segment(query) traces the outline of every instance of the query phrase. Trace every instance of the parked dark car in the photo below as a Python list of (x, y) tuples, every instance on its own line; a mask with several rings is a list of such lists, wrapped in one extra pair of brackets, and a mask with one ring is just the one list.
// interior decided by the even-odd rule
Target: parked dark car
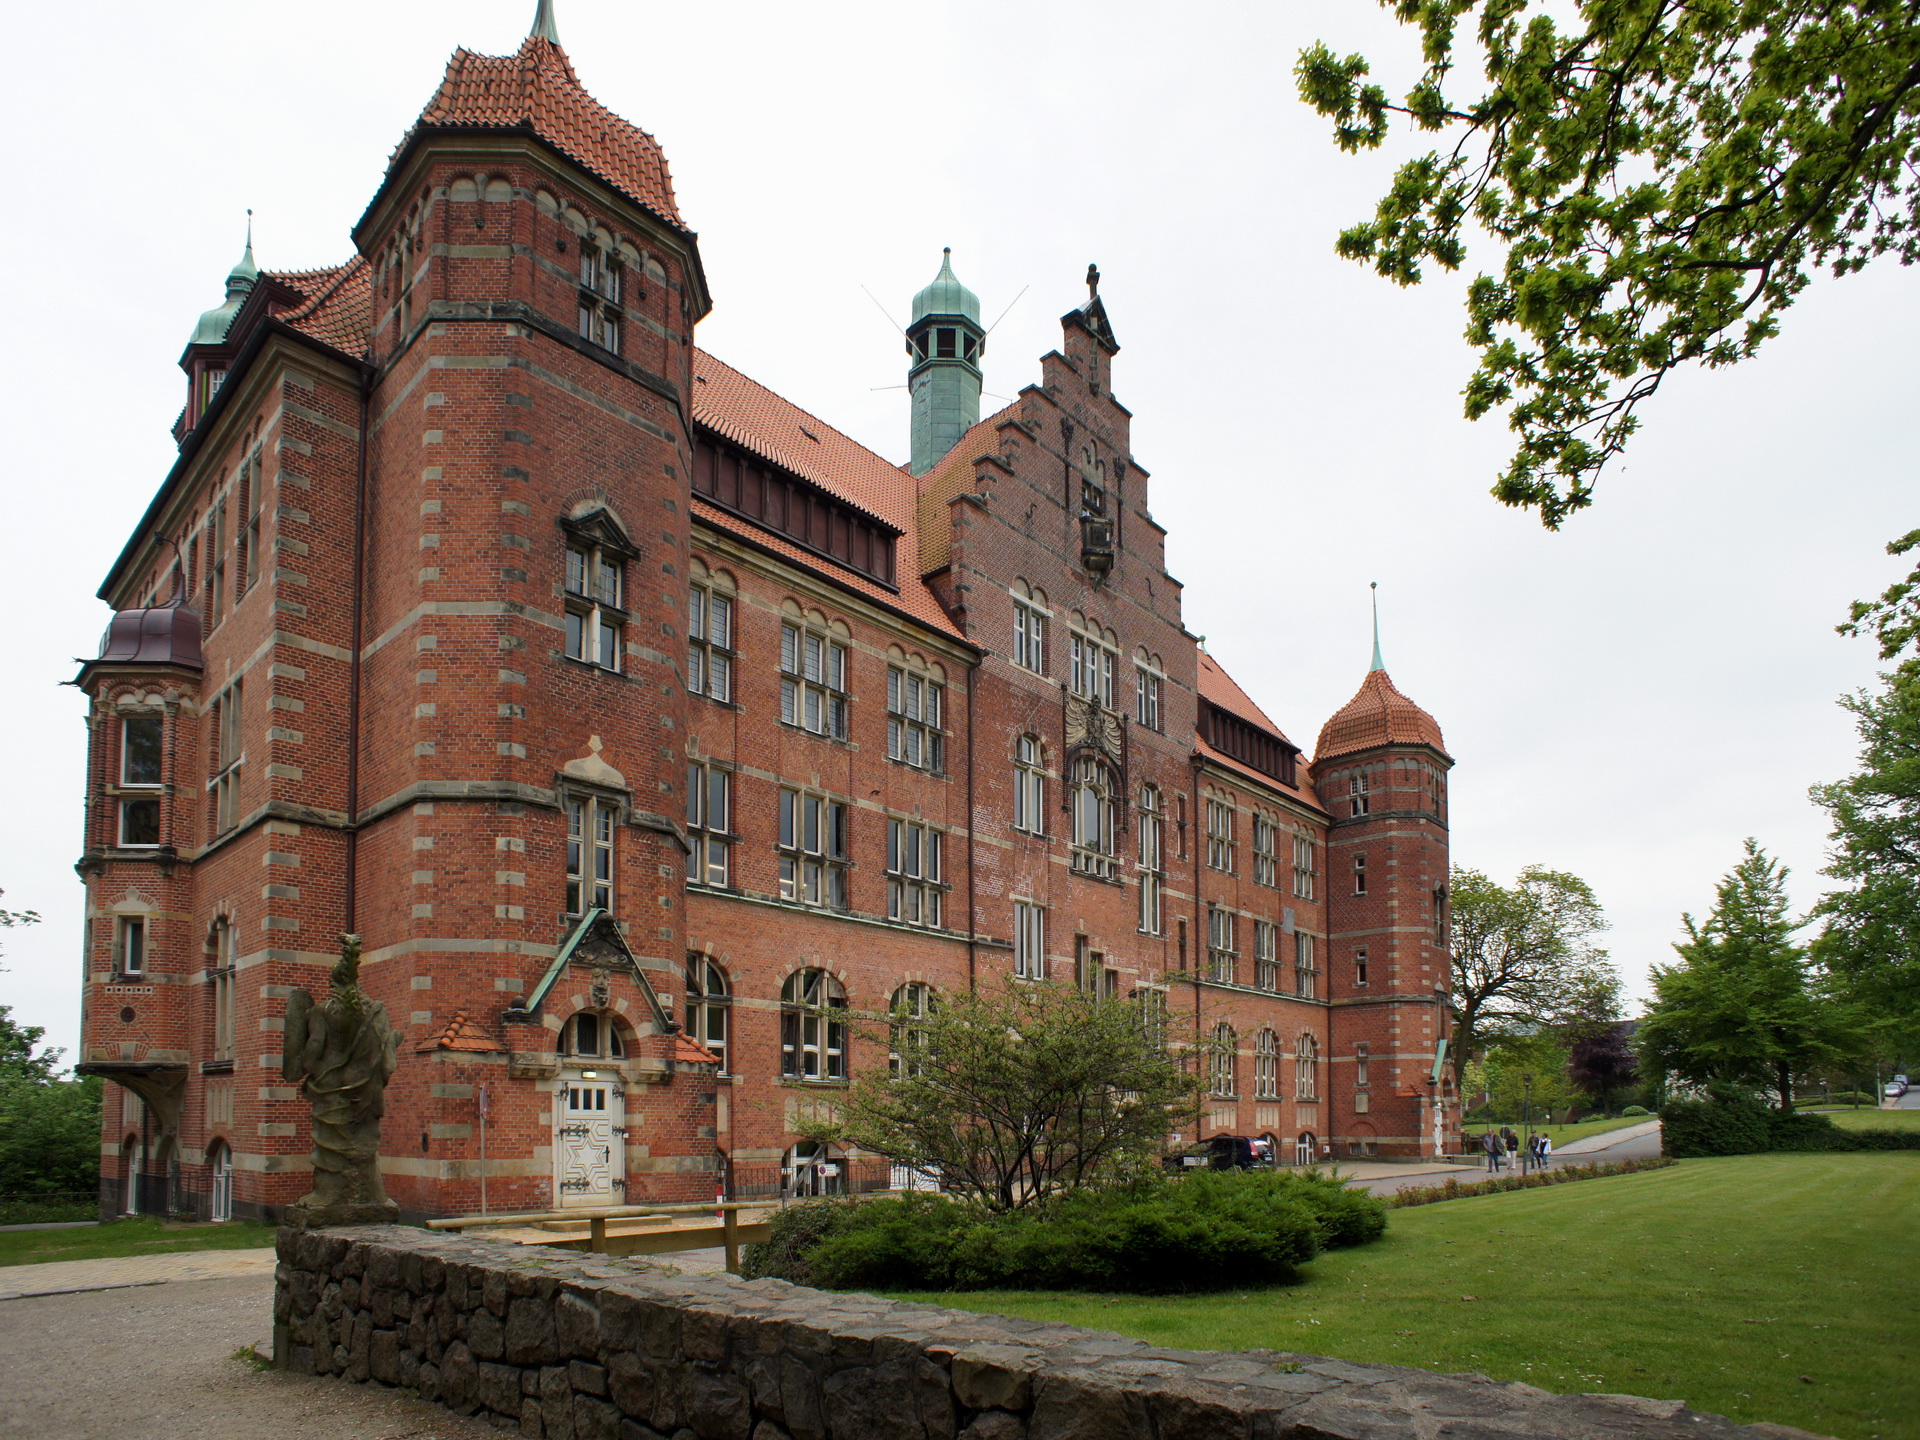
[(1201, 1168), (1220, 1170), (1257, 1168), (1265, 1163), (1256, 1153), (1252, 1139), (1244, 1136), (1219, 1135), (1166, 1155), (1163, 1161), (1164, 1168), (1172, 1173)]

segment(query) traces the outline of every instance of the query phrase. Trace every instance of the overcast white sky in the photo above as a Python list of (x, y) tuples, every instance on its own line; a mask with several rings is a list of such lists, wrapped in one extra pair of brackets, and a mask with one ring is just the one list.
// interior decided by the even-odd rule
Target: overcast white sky
[[(1417, 51), (1369, 0), (1041, 3), (558, 0), (560, 33), (587, 88), (664, 142), (687, 221), (699, 230), (716, 304), (699, 343), (895, 460), (908, 440), (901, 343), (860, 287), (900, 316), (947, 246), (991, 318), (1030, 286), (989, 342), (987, 389), (1008, 397), (1031, 378), (1093, 259), (1123, 348), (1114, 372), (1194, 631), (1301, 745), (1354, 692), (1368, 663), (1367, 582), (1380, 581), (1386, 660), (1396, 683), (1439, 718), (1454, 757), (1454, 859), (1503, 877), (1536, 860), (1589, 878), (1614, 920), (1613, 953), (1636, 987), (1752, 833), (1789, 860), (1801, 905), (1817, 896), (1826, 829), (1805, 788), (1850, 768), (1854, 736), (1834, 697), (1873, 678), (1870, 647), (1832, 633), (1848, 605), (1901, 572), (1881, 547), (1915, 525), (1912, 364), (1920, 285), (1894, 266), (1811, 289), (1760, 361), (1671, 381), (1595, 510), (1556, 536), (1486, 496), (1508, 450), (1503, 426), (1462, 420), (1457, 394), (1470, 368), (1457, 278), (1405, 292), (1332, 254), (1336, 231), (1370, 213), (1394, 156), (1343, 157), (1292, 90), (1294, 56), (1314, 38), (1368, 53), (1391, 82), (1410, 75)], [(0, 905), (40, 910), (46, 923), (6, 934), (0, 1001), (68, 1047), (77, 1033), (82, 703), (67, 681), (108, 618), (92, 592), (169, 465), (184, 382), (174, 365), (198, 312), (217, 303), (251, 205), (262, 266), (293, 269), (340, 261), (392, 148), (430, 95), (453, 47), (510, 52), (527, 30), (534, 0), (332, 0), (324, 9), (211, 0), (188, 7), (96, 0), (14, 13), (7, 94), (14, 218), (0, 237), (15, 339), (5, 350), (14, 460), (0, 550), (5, 626)]]

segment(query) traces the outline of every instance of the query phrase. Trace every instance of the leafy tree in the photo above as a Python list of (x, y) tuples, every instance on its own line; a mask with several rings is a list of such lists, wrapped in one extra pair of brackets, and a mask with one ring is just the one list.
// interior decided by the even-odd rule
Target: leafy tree
[(0, 1006), (0, 1194), (22, 1195), (93, 1190), (98, 1183), (102, 1083), (97, 1079), (59, 1079), (63, 1051), (40, 1046), (44, 1028), (15, 1023), (9, 1007)]
[(18, 1025), (12, 1018), (11, 1006), (0, 1006), (0, 1086), (21, 1083), (44, 1084), (50, 1082), (58, 1070), (63, 1051), (51, 1048), (38, 1048), (45, 1032), (43, 1027)]
[[(11, 911), (0, 908), (0, 928), (12, 928), (40, 923), (40, 917), (35, 911)], [(4, 891), (0, 889), (0, 895), (4, 895)], [(6, 967), (0, 966), (1, 971)]]
[(1615, 1023), (1583, 1028), (1570, 1047), (1568, 1075), (1575, 1087), (1591, 1096), (1602, 1109), (1613, 1110), (1623, 1092), (1638, 1084), (1640, 1077), (1638, 1059), (1634, 1052), (1627, 1023)]
[(1579, 1095), (1568, 1074), (1570, 1050), (1564, 1039), (1545, 1031), (1531, 1035), (1511, 1035), (1500, 1038), (1490, 1046), (1487, 1059), (1487, 1084), (1498, 1114), (1520, 1119), (1529, 1107), (1535, 1120), (1544, 1120), (1551, 1112), (1571, 1105)]
[(1476, 870), (1456, 866), (1451, 879), (1452, 945), (1452, 994), (1457, 1017), (1451, 1049), (1458, 1093), (1465, 1094), (1465, 1068), (1475, 1051), (1491, 1039), (1606, 1013), (1617, 1001), (1618, 981), (1605, 951), (1593, 946), (1591, 938), (1608, 927), (1601, 906), (1586, 882), (1568, 873), (1529, 865), (1508, 888)]
[(1322, 43), (1303, 51), (1295, 73), (1303, 99), (1335, 122), (1335, 141), (1347, 152), (1380, 146), (1395, 115), (1424, 132), (1453, 132), (1452, 143), (1402, 164), (1373, 218), (1340, 234), (1337, 251), (1404, 285), (1420, 282), (1427, 261), (1453, 271), (1466, 260), (1465, 230), (1474, 225), (1505, 247), (1504, 265), (1469, 285), (1467, 337), (1482, 356), (1464, 394), (1470, 419), (1509, 403), (1518, 448), (1493, 492), (1504, 504), (1535, 509), (1550, 528), (1590, 503), (1597, 475), (1637, 429), (1639, 407), (1675, 368), (1698, 362), (1717, 368), (1752, 356), (1820, 267), (1845, 275), (1890, 250), (1906, 264), (1920, 257), (1920, 190), (1911, 182), (1920, 136), (1920, 10), (1909, 0), (1576, 0), (1551, 15), (1523, 0), (1380, 0), (1420, 35), (1425, 69), (1400, 105), (1391, 103), (1362, 55), (1337, 56)]
[(1020, 1210), (1066, 1192), (1133, 1174), (1154, 1165), (1167, 1137), (1198, 1114), (1200, 1080), (1183, 1056), (1166, 1048), (1157, 1022), (1136, 1002), (1097, 998), (1072, 987), (1009, 984), (1004, 988), (949, 998), (925, 1017), (911, 1020), (912, 1046), (897, 1074), (867, 1073), (852, 1087), (838, 1122), (809, 1130), (815, 1139), (844, 1141), (913, 1166), (937, 1170), (947, 1188), (996, 1211)]
[(1688, 940), (1675, 946), (1684, 963), (1652, 970), (1656, 1000), (1637, 1034), (1642, 1057), (1650, 1066), (1693, 1083), (1765, 1085), (1775, 1089), (1781, 1110), (1791, 1111), (1793, 1075), (1844, 1061), (1865, 1042), (1859, 1017), (1821, 991), (1805, 950), (1791, 939), (1800, 924), (1791, 918), (1785, 886), (1788, 871), (1749, 838), (1742, 861), (1717, 886), (1715, 908), (1703, 925), (1683, 915)]

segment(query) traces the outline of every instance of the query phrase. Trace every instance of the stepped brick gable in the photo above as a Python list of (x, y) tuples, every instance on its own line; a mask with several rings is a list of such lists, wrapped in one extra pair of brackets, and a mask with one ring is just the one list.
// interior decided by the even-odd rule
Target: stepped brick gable
[(1175, 1040), (1205, 1049), (1210, 1097), (1201, 1133), (1264, 1136), (1284, 1163), (1451, 1146), (1457, 1124), (1446, 1082), (1446, 756), (1438, 726), (1376, 669), (1307, 756), (1187, 630), (1113, 373), (1121, 350), (1096, 272), (1016, 400), (979, 419), (980, 306), (945, 256), (908, 333), (914, 461), (896, 465), (693, 344), (708, 285), (658, 145), (583, 89), (547, 9), (514, 56), (457, 54), (352, 231), (354, 254), (322, 271), (260, 270), (250, 246), (186, 346), (178, 457), (100, 589), (115, 618), (78, 680), (90, 698), (84, 1071), (109, 1078), (102, 1207), (265, 1215), (309, 1189), (305, 1106), (278, 1075), (287, 996), (323, 985), (344, 933), (363, 938), (362, 983), (403, 1033), (382, 1136), (385, 1188), (408, 1215), (871, 1188), (904, 1181), (884, 1160), (804, 1140), (857, 1076), (889, 1065), (874, 1020), (972, 986), (1050, 980), (1146, 1001)]

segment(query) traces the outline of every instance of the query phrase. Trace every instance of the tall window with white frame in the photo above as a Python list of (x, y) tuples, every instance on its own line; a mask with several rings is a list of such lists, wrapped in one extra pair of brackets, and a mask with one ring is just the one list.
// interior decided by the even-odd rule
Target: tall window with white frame
[(564, 800), (568, 826), (566, 852), (565, 906), (568, 916), (581, 916), (595, 909), (610, 912), (613, 908), (614, 843), (618, 809), (605, 799), (572, 794)]
[(143, 848), (160, 845), (161, 811), (160, 797), (164, 776), (163, 754), (164, 724), (162, 715), (126, 715), (120, 721), (120, 786), (124, 792), (118, 802), (116, 843), (122, 847)]
[(1140, 660), (1136, 665), (1136, 721), (1144, 727), (1156, 731), (1163, 730), (1162, 709), (1164, 677), (1154, 665)]
[(1221, 1022), (1214, 1027), (1209, 1056), (1209, 1095), (1214, 1098), (1225, 1099), (1237, 1098), (1237, 1038), (1231, 1023)]
[(1114, 647), (1101, 638), (1073, 627), (1069, 632), (1069, 686), (1074, 694), (1096, 702), (1106, 709), (1114, 708), (1114, 679), (1118, 656)]
[(1216, 982), (1228, 984), (1236, 983), (1238, 954), (1236, 942), (1235, 913), (1217, 905), (1209, 908), (1209, 977)]
[(1047, 977), (1045, 907), (1030, 901), (1016, 900), (1013, 905), (1014, 941), (1014, 975), (1021, 978), (1043, 980)]
[(580, 238), (580, 270), (578, 310), (578, 327), (580, 337), (615, 354), (620, 353), (621, 343), (620, 333), (623, 266), (610, 238), (602, 232)]
[(1038, 674), (1046, 674), (1046, 634), (1048, 618), (1044, 593), (1017, 583), (1013, 593), (1013, 664)]
[(1278, 992), (1281, 987), (1281, 968), (1277, 951), (1279, 927), (1270, 921), (1254, 920), (1255, 985), (1263, 991)]
[(888, 666), (888, 756), (892, 760), (935, 773), (944, 772), (943, 685), (927, 675), (895, 665)]
[(848, 729), (848, 646), (832, 634), (789, 621), (782, 626), (782, 722), (834, 739), (846, 739)]
[(235, 1051), (235, 993), (237, 970), (238, 932), (229, 920), (223, 918), (215, 922), (210, 940), (209, 976), (212, 1004), (212, 1060), (216, 1063), (232, 1063)]
[(1296, 995), (1301, 998), (1314, 998), (1316, 994), (1318, 968), (1316, 958), (1316, 944), (1314, 936), (1302, 930), (1297, 930), (1294, 937), (1295, 950)]
[(565, 652), (568, 657), (614, 672), (621, 669), (621, 642), (627, 616), (624, 606), (624, 562), (606, 548), (576, 540), (569, 541), (566, 551), (565, 600)]
[(848, 864), (847, 807), (843, 801), (805, 792), (785, 789), (780, 793), (779, 850), (781, 897), (792, 902), (840, 911), (848, 909), (847, 868)]
[(1357, 897), (1368, 894), (1367, 858), (1364, 852), (1354, 855), (1352, 863), (1353, 892)]
[(1016, 739), (1014, 761), (1013, 828), (1036, 835), (1045, 833), (1045, 772), (1040, 741), (1032, 735), (1021, 735)]
[(1104, 764), (1092, 755), (1083, 755), (1074, 762), (1071, 785), (1072, 844), (1071, 867), (1075, 872), (1106, 878), (1111, 877), (1118, 867), (1115, 851), (1116, 819), (1111, 779)]
[(908, 982), (894, 992), (890, 1006), (890, 1044), (889, 1067), (892, 1077), (899, 1078), (924, 1074), (932, 1039), (927, 1024), (936, 1007), (932, 986), (919, 982)]
[(1205, 817), (1207, 837), (1207, 863), (1210, 868), (1230, 873), (1235, 870), (1234, 805), (1229, 801), (1210, 797), (1205, 800)]
[(899, 819), (888, 820), (887, 882), (888, 886), (888, 918), (910, 925), (939, 929), (942, 923), (943, 875), (943, 835), (939, 830), (921, 823)]
[(1350, 816), (1359, 817), (1371, 813), (1369, 776), (1363, 771), (1349, 778), (1349, 787)]
[(1281, 1096), (1281, 1043), (1276, 1033), (1268, 1028), (1261, 1030), (1256, 1039), (1255, 1062), (1255, 1100), (1278, 1100)]
[(1271, 818), (1256, 814), (1252, 822), (1252, 838), (1254, 857), (1254, 878), (1256, 883), (1273, 888), (1279, 888), (1278, 849), (1279, 827)]
[(1295, 897), (1310, 900), (1315, 897), (1315, 843), (1311, 834), (1304, 830), (1298, 830), (1293, 837), (1293, 893)]
[(687, 819), (691, 848), (687, 856), (687, 877), (690, 883), (724, 888), (730, 884), (731, 822), (732, 818), (731, 773), (713, 763), (690, 763), (687, 768)]
[(1311, 1033), (1303, 1033), (1298, 1040), (1295, 1053), (1296, 1081), (1295, 1100), (1310, 1102), (1318, 1100), (1318, 1042)]
[(1169, 1034), (1168, 997), (1165, 987), (1153, 985), (1137, 987), (1132, 995), (1138, 1006), (1143, 1034), (1152, 1042), (1164, 1047)]
[(687, 688), (689, 693), (722, 702), (731, 702), (734, 658), (733, 598), (707, 582), (690, 586)]
[(845, 1081), (848, 1077), (846, 1058), (846, 993), (840, 982), (824, 970), (813, 968), (793, 972), (784, 983), (781, 992), (781, 1065), (784, 1078), (819, 1081)]
[(120, 916), (115, 921), (114, 969), (122, 978), (144, 977), (148, 972), (147, 953), (148, 932), (146, 916)]
[(1142, 786), (1138, 819), (1139, 836), (1140, 930), (1149, 935), (1161, 935), (1164, 926), (1165, 822), (1164, 800), (1159, 787), (1150, 784)]
[(1355, 1045), (1354, 1076), (1354, 1085), (1356, 1092), (1355, 1111), (1365, 1114), (1367, 1095), (1370, 1085), (1370, 1045), (1366, 1042), (1360, 1042)]
[(688, 1035), (719, 1057), (721, 1073), (733, 1073), (730, 1063), (730, 1022), (732, 995), (724, 968), (704, 954), (694, 954), (688, 958), (687, 975), (686, 1029)]
[(239, 820), (239, 801), (243, 751), (244, 681), (237, 679), (217, 697), (215, 721), (215, 765), (211, 783), (216, 834), (222, 834), (235, 828)]
[(237, 592), (243, 594), (250, 590), (263, 566), (263, 558), (260, 551), (263, 477), (264, 466), (261, 446), (256, 446), (242, 466), (237, 492), (242, 525), (237, 554)]

